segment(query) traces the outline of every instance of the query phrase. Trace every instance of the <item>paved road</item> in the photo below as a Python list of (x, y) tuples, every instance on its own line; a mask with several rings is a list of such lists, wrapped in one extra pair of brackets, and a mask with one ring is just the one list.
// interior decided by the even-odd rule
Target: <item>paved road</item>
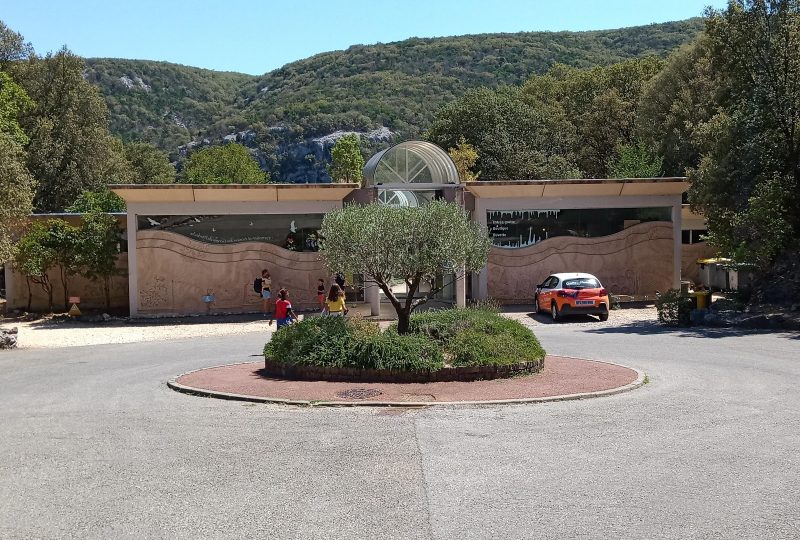
[(692, 332), (586, 324), (548, 325), (535, 328), (549, 353), (616, 360), (646, 371), (652, 383), (631, 393), (602, 399), (538, 405), (416, 411), (324, 409), (311, 410), (220, 401), (178, 394), (166, 388), (165, 380), (188, 369), (250, 359), (261, 351), (264, 337), (254, 335), (36, 351), (24, 350), (0, 354), (0, 538), (402, 538), (406, 539), (537, 538), (770, 538), (800, 538), (800, 335), (723, 331)]

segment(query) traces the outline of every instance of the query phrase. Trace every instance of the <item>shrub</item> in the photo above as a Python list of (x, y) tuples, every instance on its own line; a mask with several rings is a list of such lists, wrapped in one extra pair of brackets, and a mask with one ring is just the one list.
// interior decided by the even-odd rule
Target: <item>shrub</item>
[(503, 365), (527, 361), (535, 361), (544, 358), (545, 352), (532, 331), (520, 323), (502, 316), (491, 307), (480, 306), (461, 309), (430, 311), (413, 315), (410, 322), (410, 331), (415, 334), (420, 334), (438, 342), (452, 366)]
[(334, 367), (353, 367), (363, 369), (384, 369), (402, 371), (436, 371), (448, 364), (454, 367), (490, 365), (504, 365), (543, 359), (545, 353), (534, 334), (519, 322), (503, 317), (491, 308), (484, 307), (430, 311), (413, 315), (410, 320), (410, 334), (398, 335), (395, 325), (381, 333), (377, 324), (357, 319), (333, 317), (311, 317), (277, 331), (264, 349), (265, 356), (287, 363)]
[(659, 295), (655, 302), (659, 323), (669, 326), (688, 326), (691, 324), (690, 315), (693, 305), (692, 299), (686, 294), (677, 289), (670, 289)]

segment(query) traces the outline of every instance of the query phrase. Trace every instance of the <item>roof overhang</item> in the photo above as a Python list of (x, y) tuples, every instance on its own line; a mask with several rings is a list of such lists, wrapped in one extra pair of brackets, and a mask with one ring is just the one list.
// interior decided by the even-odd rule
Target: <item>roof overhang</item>
[(132, 184), (124, 184), (110, 185), (109, 188), (128, 203), (201, 202), (278, 202), (301, 201), (341, 201), (360, 185), (355, 183), (340, 184), (154, 184), (150, 185)]
[(622, 179), (586, 179), (495, 181), (476, 181), (463, 183), (466, 189), (477, 198), (538, 198), (555, 197), (559, 198), (570, 197), (628, 196), (665, 195), (680, 195), (688, 189), (689, 185), (685, 177), (672, 177), (668, 178)]

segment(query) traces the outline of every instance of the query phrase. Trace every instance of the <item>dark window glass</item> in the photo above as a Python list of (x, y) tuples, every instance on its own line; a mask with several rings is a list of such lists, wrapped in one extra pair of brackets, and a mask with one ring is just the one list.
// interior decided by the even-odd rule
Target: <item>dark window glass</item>
[(249, 215), (149, 216), (137, 216), (138, 230), (158, 230), (182, 235), (197, 241), (212, 244), (232, 244), (246, 242), (264, 242), (280, 246), (293, 251), (318, 251), (318, 231), (321, 226), (323, 214), (305, 214), (303, 215)]
[(691, 232), (693, 231), (687, 230), (683, 230), (682, 233), (682, 244), (691, 244)]
[(600, 288), (600, 284), (598, 280), (593, 278), (574, 278), (564, 280), (563, 285), (562, 285), (564, 289), (577, 289), (596, 288)]
[(707, 230), (693, 230), (692, 233), (692, 243), (704, 242), (705, 240), (704, 238), (707, 234)]
[(507, 248), (517, 248), (529, 246), (552, 237), (560, 236), (599, 237), (611, 235), (643, 222), (660, 221), (671, 222), (671, 209), (667, 207), (651, 208), (587, 209), (552, 210), (517, 210), (511, 211), (495, 210), (487, 212), (487, 224), (492, 241), (495, 246)]

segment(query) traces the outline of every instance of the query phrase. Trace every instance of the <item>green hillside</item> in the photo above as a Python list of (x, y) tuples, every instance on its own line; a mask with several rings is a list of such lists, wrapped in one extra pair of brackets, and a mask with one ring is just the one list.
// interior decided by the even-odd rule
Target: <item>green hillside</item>
[[(100, 86), (110, 108), (112, 131), (127, 140), (143, 139), (172, 152), (180, 145), (207, 137), (212, 143), (229, 133), (252, 130), (245, 143), (261, 152), (261, 165), (284, 179), (298, 178), (295, 169), (305, 160), (301, 168), (323, 171), (324, 155), (308, 147), (308, 140), (340, 130), (367, 131), (382, 127), (390, 129), (396, 139), (417, 136), (426, 130), (437, 110), (472, 87), (518, 84), (558, 63), (579, 67), (606, 65), (632, 58), (650, 55), (664, 56), (679, 46), (694, 39), (703, 28), (702, 20), (698, 19), (613, 30), (585, 32), (529, 32), (509, 34), (487, 34), (425, 39), (415, 38), (393, 43), (354, 46), (342, 51), (324, 53), (286, 65), (260, 77), (212, 71), (160, 62), (110, 59), (88, 59), (87, 79)], [(305, 141), (306, 146), (294, 148), (295, 143)], [(378, 146), (386, 142), (382, 139), (371, 142)]]

